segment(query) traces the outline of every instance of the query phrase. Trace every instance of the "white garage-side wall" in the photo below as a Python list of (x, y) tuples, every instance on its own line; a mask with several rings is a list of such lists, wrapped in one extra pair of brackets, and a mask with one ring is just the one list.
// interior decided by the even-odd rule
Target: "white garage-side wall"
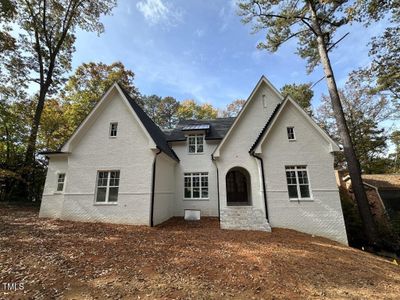
[(155, 184), (154, 198), (153, 219), (154, 225), (159, 224), (167, 220), (173, 216), (175, 197), (175, 165), (178, 164), (162, 152), (157, 157), (156, 163)]
[[(149, 140), (128, 106), (123, 100), (117, 89), (113, 89), (97, 112), (84, 129), (83, 134), (76, 137), (71, 146), (68, 167), (68, 182), (65, 192), (65, 199), (61, 217), (63, 219), (85, 221), (97, 221), (114, 223), (137, 224), (149, 225), (150, 217), (151, 184), (152, 176), (152, 166), (155, 153), (149, 147)], [(117, 204), (105, 204), (95, 203), (96, 182), (98, 170), (120, 170), (120, 177), (118, 199)], [(109, 137), (110, 122), (118, 122), (118, 133), (116, 138)]]
[[(211, 216), (215, 217), (218, 216), (218, 198), (217, 183), (216, 168), (211, 159), (211, 154), (215, 149), (219, 141), (205, 140), (204, 143), (204, 152), (197, 154), (189, 154), (187, 142), (175, 142), (171, 143), (172, 148), (180, 159), (180, 163), (176, 165), (175, 169), (176, 187), (176, 195), (174, 209), (174, 216), (184, 216), (184, 209), (195, 209), (201, 211), (201, 216)], [(208, 185), (209, 198), (200, 200), (192, 199), (184, 199), (184, 173), (195, 173), (198, 172), (208, 172)]]
[[(262, 156), (264, 160), (266, 180), (269, 216), (269, 220), (272, 227), (283, 227), (325, 237), (347, 244), (347, 238), (341, 205), (333, 167), (333, 156), (330, 152), (330, 144), (321, 134), (302, 114), (292, 103), (288, 102), (283, 108), (276, 121), (271, 128), (262, 147)], [(285, 166), (293, 166), (295, 165), (306, 165), (312, 194), (312, 200), (289, 200), (286, 179)], [(293, 126), (295, 130), (296, 141), (289, 141), (287, 135), (287, 126)]]
[(58, 174), (65, 173), (66, 177), (64, 183), (64, 191), (68, 180), (67, 168), (68, 170), (68, 159), (66, 155), (56, 154), (58, 155), (52, 155), (49, 161), (44, 189), (40, 208), (39, 217), (60, 218), (64, 199), (64, 195), (63, 192), (57, 191), (58, 179)]

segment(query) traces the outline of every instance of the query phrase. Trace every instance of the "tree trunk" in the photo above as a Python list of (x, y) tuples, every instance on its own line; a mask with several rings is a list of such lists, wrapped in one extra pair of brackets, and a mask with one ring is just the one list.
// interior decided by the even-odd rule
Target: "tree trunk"
[(34, 158), (36, 147), (36, 141), (38, 133), (41, 117), (44, 108), (45, 98), (47, 90), (45, 87), (41, 88), (41, 89), (37, 104), (30, 134), (28, 141), (27, 150), (26, 149), (25, 160), (25, 165), (27, 166), (31, 166), (34, 161), (35, 157)]
[(314, 5), (312, 1), (307, 1), (311, 15), (313, 28), (317, 37), (318, 51), (326, 79), (330, 98), (338, 129), (343, 145), (344, 153), (347, 163), (352, 185), (352, 188), (356, 199), (358, 208), (368, 242), (372, 245), (376, 244), (377, 240), (377, 233), (375, 224), (364, 188), (361, 176), (361, 171), (359, 162), (356, 155), (346, 122), (341, 102), (336, 83), (330, 61), (322, 30), (318, 21)]

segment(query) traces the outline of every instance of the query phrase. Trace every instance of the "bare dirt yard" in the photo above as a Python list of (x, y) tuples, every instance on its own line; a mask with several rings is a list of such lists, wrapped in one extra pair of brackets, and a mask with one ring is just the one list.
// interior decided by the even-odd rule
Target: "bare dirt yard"
[[(323, 238), (312, 237), (292, 230), (274, 229), (272, 233), (220, 230), (216, 219), (205, 219), (197, 223), (187, 223), (177, 218), (168, 221), (161, 226), (155, 228), (94, 223), (84, 223), (44, 219), (39, 219), (37, 209), (0, 206), (0, 299), (53, 299), (57, 298), (78, 299), (219, 299), (326, 298), (371, 298), (400, 299), (400, 267), (380, 257), (341, 245)], [(4, 283), (16, 283), (11, 286)]]

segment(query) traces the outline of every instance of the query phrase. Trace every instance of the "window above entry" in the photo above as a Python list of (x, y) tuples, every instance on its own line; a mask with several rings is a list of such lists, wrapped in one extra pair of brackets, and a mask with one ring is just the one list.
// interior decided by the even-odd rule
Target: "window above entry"
[(288, 140), (291, 141), (295, 141), (296, 139), (295, 134), (294, 127), (287, 127), (287, 132)]
[(109, 136), (112, 137), (117, 137), (118, 123), (116, 122), (112, 122), (110, 123)]
[(188, 152), (192, 154), (204, 153), (204, 135), (202, 134), (197, 134), (195, 135), (188, 135)]

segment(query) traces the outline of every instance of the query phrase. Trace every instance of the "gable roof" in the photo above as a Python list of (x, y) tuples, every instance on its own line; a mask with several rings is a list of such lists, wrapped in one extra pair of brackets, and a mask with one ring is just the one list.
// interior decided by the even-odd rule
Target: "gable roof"
[(206, 131), (205, 140), (221, 140), (226, 134), (229, 129), (233, 123), (236, 117), (229, 117), (227, 118), (219, 118), (207, 120), (181, 120), (176, 126), (173, 130), (165, 130), (164, 133), (168, 142), (179, 141), (186, 141), (185, 130), (190, 126), (196, 126), (209, 125), (209, 129), (202, 129)]
[(265, 140), (268, 134), (286, 105), (290, 102), (304, 117), (304, 119), (308, 121), (321, 135), (330, 145), (330, 152), (339, 151), (340, 149), (336, 142), (307, 114), (289, 95), (288, 97), (276, 107), (270, 118), (257, 139), (249, 151), (259, 154), (261, 153), (261, 146)]
[(283, 101), (283, 97), (279, 92), (263, 74), (252, 91), (250, 95), (243, 106), (238, 115), (231, 126), (219, 145), (217, 146), (212, 155), (215, 157), (218, 157), (221, 148), (235, 127), (242, 117), (243, 114), (249, 104), (252, 100), (254, 95), (261, 85), (263, 83), (264, 83)]
[(134, 99), (130, 96), (128, 92), (118, 84), (123, 93), (131, 106), (147, 131), (148, 132), (159, 149), (174, 160), (179, 161), (179, 159), (175, 152), (171, 149), (164, 134), (161, 130), (143, 110)]
[[(126, 90), (117, 83), (114, 83), (107, 91), (100, 100), (77, 128), (72, 135), (68, 140), (61, 148), (60, 153), (67, 153), (69, 150), (69, 146), (71, 142), (77, 135), (82, 128), (86, 125), (88, 121), (95, 113), (106, 99), (113, 89), (116, 89), (123, 99), (132, 110), (130, 110), (135, 116), (135, 117), (144, 131), (151, 141), (152, 147), (156, 147), (170, 157), (176, 161), (179, 161), (179, 159), (173, 150), (169, 146), (163, 133), (160, 129), (142, 109), (137, 103), (129, 94)], [(67, 151), (63, 151), (64, 148)]]

